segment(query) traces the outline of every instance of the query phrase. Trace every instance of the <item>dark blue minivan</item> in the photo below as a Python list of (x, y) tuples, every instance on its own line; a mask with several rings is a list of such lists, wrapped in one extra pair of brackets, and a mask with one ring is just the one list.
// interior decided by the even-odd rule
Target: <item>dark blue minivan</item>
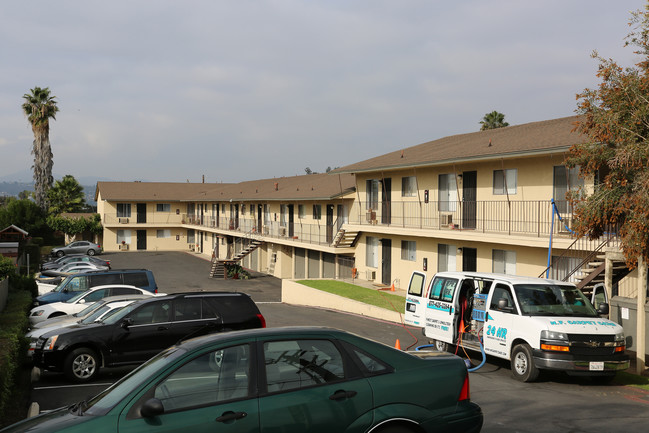
[(96, 286), (120, 284), (131, 285), (154, 293), (158, 293), (158, 289), (152, 271), (144, 269), (116, 269), (118, 270), (98, 271), (90, 271), (71, 275), (66, 278), (55, 288), (50, 292), (44, 294), (36, 298), (33, 306), (37, 306), (57, 302), (63, 302), (82, 292)]

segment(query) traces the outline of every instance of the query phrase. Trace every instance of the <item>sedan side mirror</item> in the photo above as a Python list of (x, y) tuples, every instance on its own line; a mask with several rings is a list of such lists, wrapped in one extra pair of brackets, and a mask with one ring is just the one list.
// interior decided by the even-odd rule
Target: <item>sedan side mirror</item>
[(160, 415), (164, 413), (164, 407), (162, 403), (159, 399), (155, 398), (151, 398), (144, 403), (140, 410), (141, 415), (146, 418), (148, 418)]
[(131, 318), (125, 318), (121, 323), (121, 327), (125, 329), (126, 329), (133, 324), (133, 319)]

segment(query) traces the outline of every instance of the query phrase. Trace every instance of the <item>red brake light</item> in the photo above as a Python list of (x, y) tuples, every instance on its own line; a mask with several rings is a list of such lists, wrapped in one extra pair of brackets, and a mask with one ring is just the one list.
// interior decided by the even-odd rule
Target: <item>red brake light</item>
[(264, 316), (260, 313), (256, 315), (260, 321), (261, 325), (261, 328), (266, 328), (266, 322)]
[(467, 372), (458, 400), (459, 401), (470, 400), (470, 394), (469, 377), (468, 372)]

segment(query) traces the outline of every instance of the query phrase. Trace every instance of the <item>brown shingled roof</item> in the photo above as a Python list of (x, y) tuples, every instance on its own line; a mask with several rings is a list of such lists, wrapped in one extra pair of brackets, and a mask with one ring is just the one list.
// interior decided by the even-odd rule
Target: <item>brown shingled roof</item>
[(343, 174), (332, 176), (325, 174), (314, 174), (298, 176), (255, 180), (232, 184), (176, 183), (148, 182), (97, 182), (97, 195), (101, 192), (102, 199), (113, 201), (119, 200), (128, 201), (222, 201), (226, 200), (245, 201), (302, 200), (325, 200), (335, 198), (354, 191), (355, 181), (353, 174)]
[(566, 151), (574, 144), (583, 142), (587, 139), (576, 132), (571, 132), (578, 116), (562, 118), (458, 135), (453, 135), (386, 154), (339, 168), (330, 172), (331, 174), (364, 172), (446, 164), (474, 160), (521, 156)]

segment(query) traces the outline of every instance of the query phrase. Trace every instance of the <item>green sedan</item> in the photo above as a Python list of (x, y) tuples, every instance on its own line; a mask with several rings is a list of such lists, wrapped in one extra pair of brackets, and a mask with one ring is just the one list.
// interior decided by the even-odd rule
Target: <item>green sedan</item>
[(405, 352), (340, 330), (310, 327), (258, 329), (215, 334), (186, 341), (157, 355), (94, 398), (17, 423), (1, 432), (117, 432), (121, 433), (166, 432), (265, 432), (303, 432), (412, 433), (439, 432), (479, 432), (484, 421), (480, 407), (470, 401), (468, 372), (463, 361), (458, 357), (440, 352)]

